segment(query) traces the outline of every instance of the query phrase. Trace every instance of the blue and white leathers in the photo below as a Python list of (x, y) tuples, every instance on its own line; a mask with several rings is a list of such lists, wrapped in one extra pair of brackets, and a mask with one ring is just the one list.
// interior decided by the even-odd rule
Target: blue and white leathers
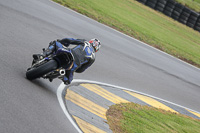
[[(94, 63), (95, 59), (95, 51), (93, 47), (92, 47), (90, 43), (83, 39), (65, 38), (64, 39), (57, 41), (56, 42), (56, 47), (59, 48), (63, 48), (63, 44), (66, 48), (67, 47), (70, 45), (75, 45), (75, 47), (71, 49), (70, 49), (74, 57), (74, 62), (72, 68), (69, 70), (67, 70), (66, 75), (64, 77), (64, 82), (66, 82), (71, 83), (71, 82), (73, 79), (73, 73), (75, 72), (80, 73), (84, 71), (90, 66)], [(49, 49), (51, 47), (50, 45)]]

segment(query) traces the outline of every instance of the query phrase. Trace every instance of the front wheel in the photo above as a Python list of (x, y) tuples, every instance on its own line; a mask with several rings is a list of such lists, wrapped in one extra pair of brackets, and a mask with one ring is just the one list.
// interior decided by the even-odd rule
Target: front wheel
[(27, 79), (32, 80), (36, 79), (37, 78), (41, 77), (46, 74), (56, 69), (57, 69), (58, 64), (57, 63), (55, 60), (51, 60), (49, 61), (46, 63), (45, 63), (38, 67), (34, 68), (32, 68), (26, 72), (26, 75)]

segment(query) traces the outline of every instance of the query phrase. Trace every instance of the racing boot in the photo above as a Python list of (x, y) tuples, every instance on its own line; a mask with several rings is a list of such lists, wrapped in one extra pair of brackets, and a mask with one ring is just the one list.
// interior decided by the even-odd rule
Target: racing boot
[(39, 54), (33, 54), (33, 56), (34, 60), (38, 61), (39, 60), (43, 59), (43, 58), (48, 56), (53, 53), (54, 49), (55, 51), (55, 46), (54, 45), (50, 45), (45, 51), (45, 48), (43, 48), (43, 53)]
[(49, 43), (49, 47), (45, 50), (43, 47), (43, 52), (42, 56), (45, 57), (46, 57), (53, 53), (56, 49), (56, 41), (53, 41)]
[(49, 47), (45, 50), (45, 48), (43, 48), (43, 53), (39, 54), (33, 54), (33, 60), (32, 64), (33, 64), (38, 61), (43, 59), (44, 58), (48, 56), (54, 52), (56, 48), (56, 41), (53, 41), (49, 43)]
[[(43, 53), (39, 54), (33, 54), (32, 57), (33, 55), (33, 60), (32, 64), (36, 63), (38, 61), (43, 59), (43, 58), (48, 56), (49, 54), (50, 56), (50, 52), (47, 53), (45, 49), (43, 47)], [(51, 52), (52, 54), (52, 51)]]

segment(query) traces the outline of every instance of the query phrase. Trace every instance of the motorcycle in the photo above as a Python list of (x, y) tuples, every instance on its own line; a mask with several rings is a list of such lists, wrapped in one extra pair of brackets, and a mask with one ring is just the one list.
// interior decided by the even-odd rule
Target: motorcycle
[[(31, 67), (27, 69), (26, 74), (27, 79), (32, 80), (37, 79), (35, 78), (40, 78), (49, 79), (50, 82), (54, 79), (56, 78), (63, 79), (64, 76), (66, 72), (66, 70), (70, 70), (73, 65), (74, 58), (72, 53), (70, 49), (59, 48), (56, 52), (56, 53), (48, 55), (48, 56), (41, 59), (40, 57), (38, 60), (33, 60), (32, 66)], [(43, 51), (44, 53), (44, 48)]]

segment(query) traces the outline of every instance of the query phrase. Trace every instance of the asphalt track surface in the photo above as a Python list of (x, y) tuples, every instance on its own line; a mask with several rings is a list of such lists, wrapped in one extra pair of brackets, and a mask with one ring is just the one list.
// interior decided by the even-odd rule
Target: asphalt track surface
[(33, 53), (40, 53), (42, 48), (47, 46), (50, 41), (55, 39), (67, 37), (82, 38), (88, 39), (96, 37), (100, 39), (103, 45), (101, 49), (97, 54), (96, 61), (92, 67), (82, 74), (75, 74), (74, 78), (93, 80), (121, 86), (149, 94), (181, 105), (200, 112), (200, 81), (200, 70), (161, 52), (142, 43), (118, 32), (108, 27), (56, 4), (48, 0), (8, 0), (6, 1), (0, 1), (0, 74), (0, 117), (0, 132), (6, 132), (13, 133), (18, 132), (22, 133), (33, 132), (50, 133), (77, 132), (63, 113), (58, 102), (56, 94), (57, 89), (62, 81), (56, 80), (51, 83), (46, 80), (41, 79), (30, 82), (25, 77), (25, 72), (31, 63)]

